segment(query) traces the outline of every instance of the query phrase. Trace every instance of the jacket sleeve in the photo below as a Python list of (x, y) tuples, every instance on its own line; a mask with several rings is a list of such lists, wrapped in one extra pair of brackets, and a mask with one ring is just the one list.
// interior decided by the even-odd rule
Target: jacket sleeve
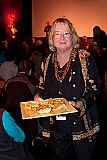
[(25, 140), (25, 136), (24, 132), (15, 122), (15, 121), (10, 115), (7, 111), (4, 111), (2, 117), (3, 126), (5, 130), (10, 137), (13, 137), (14, 141), (19, 142), (23, 142)]
[(40, 76), (39, 83), (39, 88), (38, 86), (39, 90), (38, 93), (39, 91), (39, 96), (44, 99), (44, 87), (45, 83), (46, 75), (48, 68), (49, 62), (52, 54), (49, 54), (49, 55), (41, 64)]
[(39, 80), (38, 93), (37, 93), (43, 100), (44, 96), (44, 63), (43, 62), (41, 63), (40, 76)]
[(96, 104), (97, 99), (98, 99), (101, 87), (101, 80), (99, 74), (98, 69), (95, 62), (94, 58), (90, 55), (91, 56), (87, 57), (87, 65), (88, 77), (86, 83), (86, 90), (83, 95), (80, 99), (80, 105), (81, 115), (85, 113), (95, 102)]

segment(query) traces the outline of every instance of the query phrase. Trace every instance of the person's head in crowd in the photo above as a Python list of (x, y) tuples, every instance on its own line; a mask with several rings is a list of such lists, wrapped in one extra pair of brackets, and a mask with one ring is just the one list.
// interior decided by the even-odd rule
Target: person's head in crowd
[(99, 34), (101, 30), (99, 26), (95, 26), (93, 29), (94, 34), (99, 35)]
[(94, 41), (93, 37), (89, 37), (87, 40), (87, 41), (90, 47), (90, 45), (93, 45), (93, 41)]
[(11, 61), (15, 61), (16, 59), (17, 52), (15, 48), (16, 47), (10, 46), (8, 46), (8, 48), (6, 54), (6, 61), (11, 62)]
[(100, 28), (102, 27), (98, 26), (95, 26), (93, 29), (93, 34), (96, 36), (100, 36), (98, 35), (106, 37), (107, 36), (105, 31)]
[(83, 36), (82, 39), (83, 42), (87, 42), (87, 36)]
[(42, 40), (38, 39), (37, 41), (36, 39), (36, 45), (38, 46), (43, 44)]
[(33, 65), (31, 61), (29, 60), (24, 59), (24, 60), (21, 61), (18, 66), (19, 72), (25, 73), (24, 72), (29, 75), (31, 75), (33, 67)]

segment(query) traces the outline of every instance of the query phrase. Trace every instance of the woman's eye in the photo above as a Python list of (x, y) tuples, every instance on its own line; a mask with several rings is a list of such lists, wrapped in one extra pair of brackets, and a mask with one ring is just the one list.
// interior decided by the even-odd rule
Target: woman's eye
[(69, 33), (67, 32), (65, 33), (63, 34), (65, 35), (69, 35)]
[(55, 35), (60, 35), (60, 33), (56, 33)]

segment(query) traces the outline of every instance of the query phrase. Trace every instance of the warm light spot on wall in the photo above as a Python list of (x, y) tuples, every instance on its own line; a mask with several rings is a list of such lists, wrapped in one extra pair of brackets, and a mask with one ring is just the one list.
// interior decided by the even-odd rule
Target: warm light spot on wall
[(17, 31), (15, 24), (16, 24), (15, 14), (10, 14), (12, 15), (8, 15), (8, 28), (10, 29), (11, 33), (10, 37), (11, 36), (15, 38), (15, 34)]

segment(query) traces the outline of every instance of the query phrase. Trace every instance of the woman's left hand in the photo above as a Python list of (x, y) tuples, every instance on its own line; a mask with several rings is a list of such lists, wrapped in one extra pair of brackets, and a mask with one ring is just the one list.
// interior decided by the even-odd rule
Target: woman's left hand
[(78, 102), (70, 101), (69, 100), (69, 104), (76, 108), (80, 108), (80, 104)]

